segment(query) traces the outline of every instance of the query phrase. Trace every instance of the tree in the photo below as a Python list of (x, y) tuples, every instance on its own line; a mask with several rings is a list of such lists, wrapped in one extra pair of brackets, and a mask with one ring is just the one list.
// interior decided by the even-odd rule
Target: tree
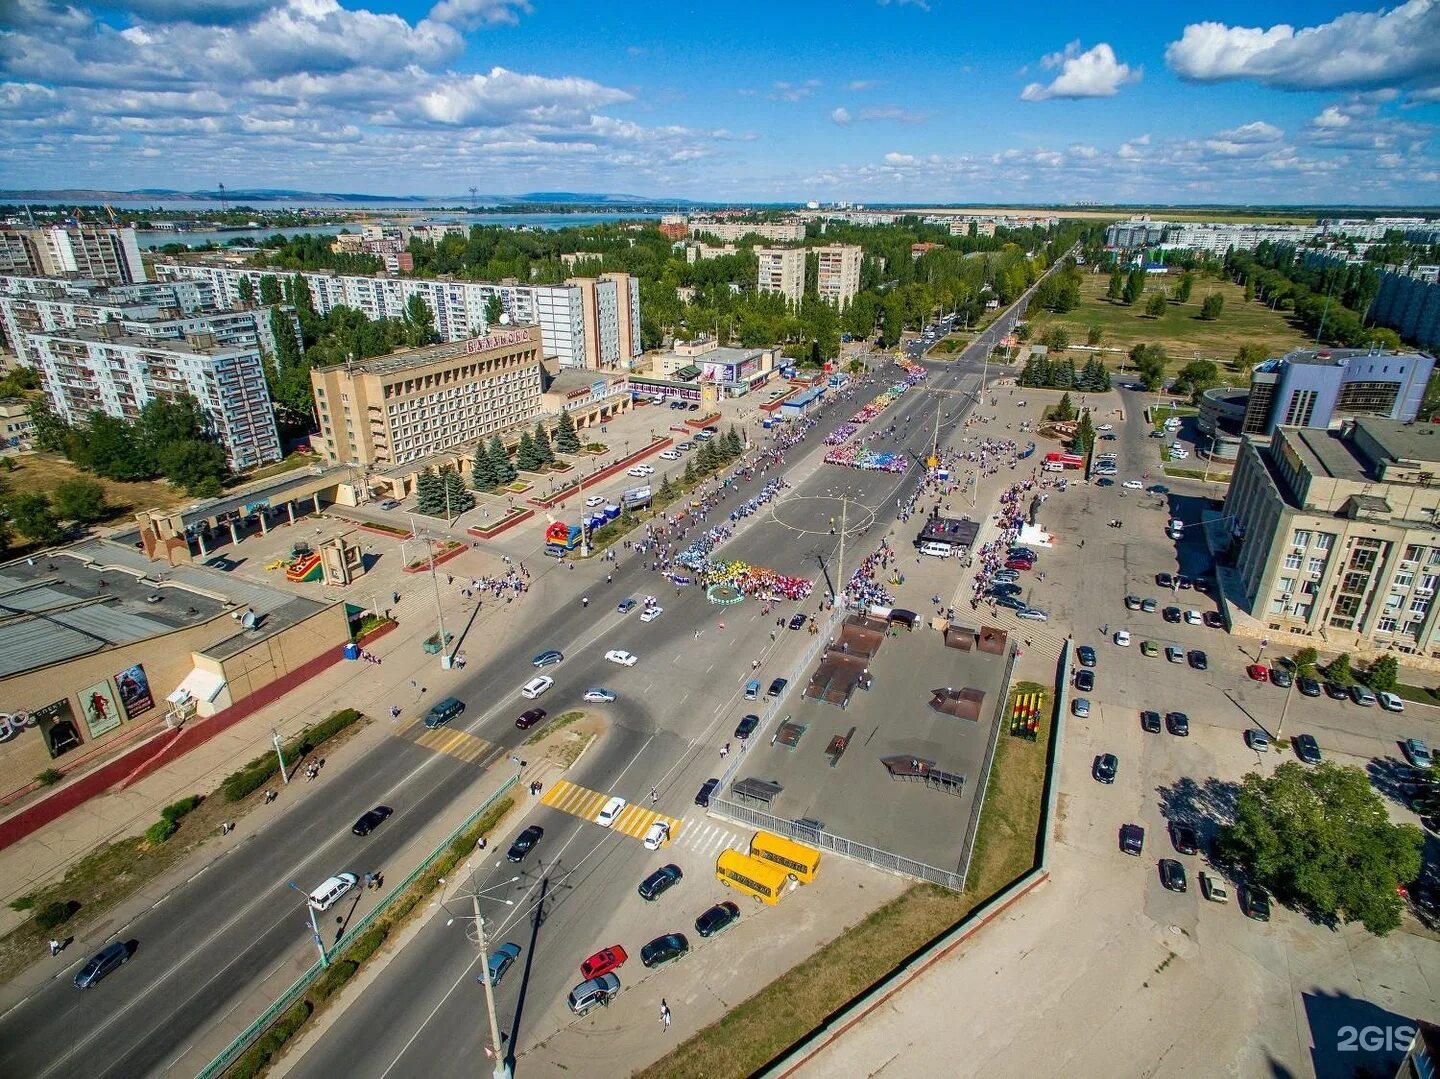
[(503, 304), (498, 294), (493, 294), (487, 298), (485, 313), (487, 330), (499, 324), (503, 311)]
[(581, 442), (578, 436), (573, 420), (567, 410), (561, 410), (554, 434), (554, 448), (560, 452), (570, 454), (578, 452), (581, 448)]
[(519, 444), (515, 456), (515, 465), (519, 470), (528, 471), (536, 471), (540, 469), (542, 462), (531, 435), (528, 431), (521, 434)]
[(193, 497), (215, 497), (222, 491), (221, 479), (227, 472), (224, 451), (215, 443), (192, 439), (174, 442), (162, 447), (157, 458), (158, 471), (172, 484), (182, 488)]
[(1219, 318), (1223, 310), (1224, 302), (1224, 295), (1218, 292), (1213, 292), (1206, 295), (1201, 307), (1201, 318), (1205, 320), (1214, 320)]
[(700, 450), (695, 457), (697, 468), (704, 473), (712, 472), (720, 464), (715, 447), (712, 441), (707, 440), (701, 444)]
[(1221, 828), (1217, 846), (1222, 857), (1242, 867), (1248, 879), (1316, 916), (1361, 922), (1369, 932), (1382, 936), (1399, 926), (1403, 902), (1396, 889), (1419, 876), (1423, 837), (1413, 824), (1391, 824), (1385, 806), (1363, 770), (1324, 762), (1313, 768), (1287, 761), (1268, 778), (1252, 773), (1246, 776), (1237, 799), (1234, 823)]
[(89, 523), (103, 519), (109, 512), (103, 485), (96, 481), (81, 477), (76, 477), (60, 482), (53, 491), (54, 507), (60, 518)]
[(1041, 343), (1052, 353), (1063, 353), (1070, 347), (1069, 332), (1060, 326), (1055, 326), (1046, 330), (1041, 339)]
[(238, 295), (241, 303), (248, 307), (253, 306), (255, 301), (255, 291), (253, 285), (248, 277), (241, 277), (238, 284)]
[(65, 420), (52, 410), (47, 399), (38, 397), (30, 402), (30, 416), (33, 432), (33, 437), (36, 448), (45, 452), (64, 452), (73, 430)]
[(1127, 275), (1121, 300), (1127, 305), (1133, 305), (1144, 292), (1147, 276), (1142, 268), (1137, 267), (1131, 270)]
[(1068, 422), (1076, 418), (1076, 410), (1068, 392), (1063, 394), (1061, 400), (1054, 408), (1052, 412), (1052, 419), (1061, 422)]
[(1268, 359), (1269, 351), (1264, 346), (1253, 344), (1244, 344), (1238, 348), (1234, 366), (1243, 370), (1254, 367)]
[(1398, 680), (1398, 661), (1394, 655), (1384, 655), (1377, 659), (1369, 666), (1364, 679), (1367, 685), (1376, 692), (1393, 692)]
[(1151, 292), (1150, 296), (1145, 305), (1145, 315), (1154, 318), (1159, 318), (1165, 314), (1168, 304), (1163, 292), (1157, 290)]
[(743, 441), (733, 423), (726, 435), (727, 449), (731, 457), (737, 457), (744, 452), (744, 446)]
[(272, 306), (282, 302), (282, 294), (279, 280), (272, 274), (267, 274), (260, 277), (260, 287), (259, 292), (261, 304), (268, 306)]
[(432, 516), (440, 516), (444, 514), (445, 505), (444, 487), (441, 480), (432, 467), (426, 466), (417, 476), (416, 481), (417, 511), (422, 514)]
[(666, 499), (671, 498), (676, 494), (675, 489), (668, 472), (662, 475), (662, 480), (656, 493), (659, 498)]
[(1163, 384), (1168, 357), (1161, 346), (1148, 344), (1137, 344), (1130, 349), (1129, 358), (1136, 369), (1146, 390), (1155, 390)]
[(470, 490), (466, 488), (462, 477), (451, 465), (441, 467), (438, 478), (440, 487), (440, 509), (449, 521), (475, 506), (476, 500)]
[(698, 477), (695, 466), (695, 457), (687, 458), (685, 469), (682, 477), (682, 481), (687, 487), (695, 482)]
[(506, 452), (502, 442), (498, 435), (494, 435), (489, 445), (488, 453), (498, 484), (507, 484), (514, 481), (517, 476), (517, 471)]
[(1177, 375), (1177, 385), (1184, 384), (1192, 394), (1199, 394), (1221, 382), (1219, 366), (1210, 360), (1194, 360), (1184, 366)]
[(67, 441), (65, 452), (78, 466), (106, 478), (123, 481), (144, 479), (154, 476), (158, 470), (142, 439), (137, 436), (135, 426), (120, 418), (96, 411), (89, 416), (88, 429), (82, 434), (76, 431)]
[(1114, 302), (1121, 302), (1124, 295), (1126, 276), (1118, 266), (1110, 273), (1106, 294), (1106, 298)]
[(1095, 443), (1096, 433), (1092, 423), (1090, 411), (1088, 409), (1080, 414), (1073, 438), (1072, 451), (1083, 456), (1090, 452)]
[(434, 317), (429, 307), (420, 295), (412, 294), (406, 302), (405, 311), (405, 331), (406, 343), (413, 347), (428, 345), (435, 340)]
[(1091, 324), (1087, 329), (1087, 337), (1086, 342), (1088, 346), (1097, 347), (1101, 345), (1104, 335), (1104, 331), (1099, 325)]
[(532, 442), (537, 458), (542, 465), (549, 465), (554, 463), (556, 458), (546, 431), (542, 423), (538, 419), (532, 437)]
[(1177, 303), (1185, 304), (1189, 302), (1194, 282), (1194, 273), (1187, 271), (1180, 276), (1175, 292), (1175, 299)]
[(483, 442), (477, 444), (472, 466), (472, 485), (476, 490), (487, 491), (494, 489), (500, 483), (492, 460)]
[(1351, 668), (1351, 659), (1348, 653), (1342, 653), (1329, 663), (1326, 669), (1326, 675), (1329, 680), (1343, 686), (1347, 686), (1353, 683), (1354, 679)]
[(1293, 658), (1294, 667), (1297, 674), (1313, 674), (1318, 660), (1318, 651), (1314, 648), (1308, 646), (1299, 650)]
[(9, 502), (10, 521), (18, 531), (33, 541), (43, 544), (52, 543), (60, 537), (57, 518), (47, 496), (43, 493), (34, 492), (17, 496)]

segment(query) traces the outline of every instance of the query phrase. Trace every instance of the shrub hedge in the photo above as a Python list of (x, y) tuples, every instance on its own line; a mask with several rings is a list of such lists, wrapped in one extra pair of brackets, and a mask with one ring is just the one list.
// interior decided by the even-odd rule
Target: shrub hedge
[(149, 827), (144, 834), (145, 841), (152, 846), (157, 846), (167, 841), (178, 829), (178, 824), (173, 820), (166, 818), (156, 822)]
[(68, 920), (75, 910), (71, 903), (62, 901), (52, 901), (41, 907), (34, 916), (34, 920), (40, 929), (47, 931), (56, 927)]
[[(363, 712), (348, 708), (338, 711), (323, 721), (305, 729), (282, 748), (287, 762), (296, 761), (363, 717)], [(238, 802), (267, 783), (280, 770), (274, 752), (266, 752), (226, 778), (221, 786), (226, 802)]]
[(161, 815), (166, 821), (177, 822), (196, 808), (201, 804), (202, 796), (194, 795), (170, 804), (162, 809)]

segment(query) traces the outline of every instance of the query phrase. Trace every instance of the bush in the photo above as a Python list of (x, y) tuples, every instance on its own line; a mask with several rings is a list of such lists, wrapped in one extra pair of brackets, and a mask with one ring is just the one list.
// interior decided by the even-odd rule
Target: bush
[(35, 778), (38, 783), (43, 786), (48, 786), (53, 785), (59, 782), (63, 779), (63, 773), (53, 768), (49, 768), (38, 774)]
[(169, 818), (158, 821), (149, 827), (144, 834), (145, 841), (152, 846), (158, 846), (167, 841), (178, 829), (178, 824)]
[(176, 823), (199, 806), (202, 800), (202, 796), (196, 795), (178, 801), (163, 808), (160, 815), (167, 821)]
[(48, 931), (62, 924), (70, 918), (79, 906), (73, 902), (51, 901), (39, 909), (34, 916), (34, 922), (43, 931)]
[(251, 1079), (261, 1073), (272, 1058), (308, 1019), (314, 1008), (308, 1000), (302, 999), (284, 1013), (258, 1041), (240, 1057), (227, 1073), (228, 1079)]
[[(312, 727), (307, 728), (285, 745), (283, 751), (287, 762), (294, 762), (363, 717), (363, 712), (348, 708), (339, 711)], [(257, 790), (279, 772), (279, 764), (273, 752), (267, 752), (251, 761), (243, 768), (227, 777), (221, 785), (226, 802), (237, 802)]]
[(317, 1004), (322, 1003), (341, 988), (354, 974), (358, 968), (357, 964), (347, 959), (341, 959), (333, 962), (311, 987), (309, 995)]
[(366, 932), (354, 942), (344, 955), (346, 959), (358, 965), (362, 964), (378, 950), (388, 937), (390, 926), (388, 921), (381, 921)]

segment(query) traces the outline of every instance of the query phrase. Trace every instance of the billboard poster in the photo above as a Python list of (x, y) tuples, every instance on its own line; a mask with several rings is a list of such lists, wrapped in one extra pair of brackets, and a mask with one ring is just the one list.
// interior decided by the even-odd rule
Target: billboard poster
[(66, 697), (31, 712), (31, 718), (40, 730), (51, 758), (57, 758), (83, 744), (76, 723), (70, 700)]
[(93, 739), (117, 728), (121, 725), (122, 720), (109, 679), (105, 679), (83, 690), (79, 695), (86, 725)]
[(115, 681), (126, 718), (132, 719), (154, 707), (154, 700), (142, 664), (137, 664), (115, 674)]

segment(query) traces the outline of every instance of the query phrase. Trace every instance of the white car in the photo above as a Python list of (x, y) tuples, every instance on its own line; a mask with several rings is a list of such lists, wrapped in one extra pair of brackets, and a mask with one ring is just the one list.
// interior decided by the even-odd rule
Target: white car
[(1131, 636), (1128, 630), (1121, 630), (1115, 632), (1113, 638), (1115, 645), (1123, 647), (1128, 647), (1131, 643)]
[(657, 821), (651, 825), (643, 839), (643, 844), (646, 850), (657, 851), (669, 841), (670, 835), (669, 825), (662, 821)]
[(611, 650), (606, 652), (604, 658), (609, 661), (620, 665), (629, 667), (635, 665), (637, 661), (637, 657), (630, 653), (622, 650)]
[(657, 606), (651, 606), (644, 609), (639, 621), (648, 623), (653, 621), (663, 614), (663, 607)]
[(521, 688), (520, 694), (527, 699), (536, 699), (553, 686), (554, 680), (548, 676), (539, 676), (532, 679)]
[(682, 455), (676, 449), (666, 449), (658, 455), (660, 459), (671, 461), (680, 460)]
[(655, 471), (652, 466), (642, 464), (633, 467), (627, 470), (627, 474), (633, 477), (645, 477), (653, 475)]
[(1113, 425), (1109, 423), (1102, 423), (1096, 427), (1096, 430), (1102, 432), (1108, 432), (1113, 430)]
[(584, 503), (587, 508), (602, 506), (606, 501), (603, 496), (593, 495), (586, 498)]
[(1143, 485), (1141, 481), (1132, 479), (1123, 482), (1122, 486), (1126, 489), (1135, 490), (1139, 490), (1143, 489)]
[(1196, 610), (1191, 609), (1184, 612), (1184, 620), (1187, 624), (1194, 625), (1203, 625), (1203, 619), (1200, 613)]
[(1404, 712), (1404, 703), (1402, 699), (1396, 695), (1392, 693), (1384, 691), (1379, 691), (1376, 695), (1378, 701), (1385, 710), (1393, 712)]
[(616, 701), (616, 694), (607, 689), (597, 687), (587, 690), (583, 696), (583, 700), (588, 703), (608, 703)]
[(607, 828), (612, 826), (617, 818), (627, 805), (626, 800), (622, 797), (614, 796), (607, 801), (597, 817), (595, 823)]

